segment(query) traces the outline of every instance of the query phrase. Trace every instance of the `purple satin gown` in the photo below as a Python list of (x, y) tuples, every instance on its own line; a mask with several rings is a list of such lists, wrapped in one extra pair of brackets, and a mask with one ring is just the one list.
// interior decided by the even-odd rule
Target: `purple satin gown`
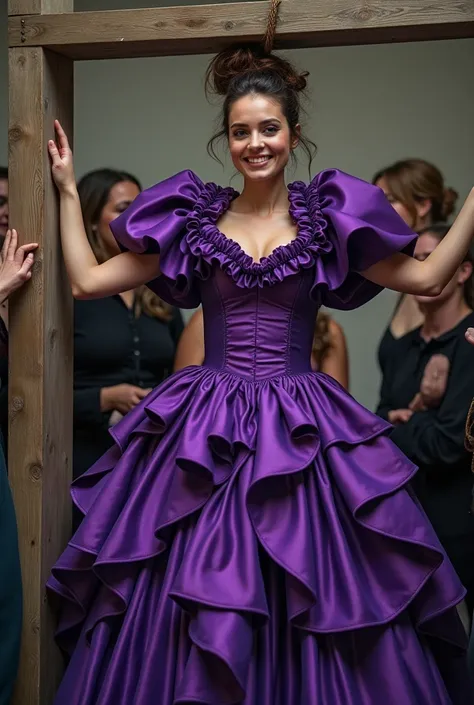
[(317, 176), (309, 187), (299, 182), (289, 187), (290, 212), (298, 227), (297, 239), (256, 263), (216, 227), (236, 192), (202, 182), (191, 172), (184, 172), (146, 191), (112, 225), (121, 247), (138, 253), (161, 252), (161, 275), (149, 285), (167, 301), (184, 308), (204, 304), (206, 356), (204, 366), (186, 368), (165, 381), (111, 431), (116, 445), (73, 485), (72, 496), (86, 517), (54, 568), (47, 588), (59, 612), (58, 642), (72, 654), (55, 705), (456, 705), (470, 703), (465, 661), (465, 637), (454, 606), (463, 599), (464, 591), (408, 484), (416, 469), (387, 438), (388, 424), (362, 407), (330, 377), (310, 371), (310, 354), (314, 320), (319, 305), (350, 309), (365, 303), (380, 290), (357, 273), (398, 251), (412, 252), (415, 238), (377, 188), (333, 169)]

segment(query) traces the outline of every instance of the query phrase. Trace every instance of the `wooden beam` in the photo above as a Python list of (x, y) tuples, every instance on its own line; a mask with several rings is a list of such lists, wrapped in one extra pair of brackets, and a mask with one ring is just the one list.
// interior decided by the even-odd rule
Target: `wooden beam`
[(47, 140), (53, 136), (53, 118), (59, 116), (71, 136), (72, 131), (73, 79), (73, 61), (41, 48), (22, 47), (9, 49), (10, 93), (9, 134), (9, 167), (10, 223), (19, 230), (22, 241), (38, 241), (40, 245), (31, 282), (11, 300), (10, 327), (9, 385), (10, 401), (9, 472), (17, 513), (24, 592), (24, 618), (20, 667), (14, 701), (15, 705), (50, 705), (63, 670), (63, 659), (54, 642), (54, 620), (45, 599), (45, 584), (53, 564), (65, 546), (70, 535), (71, 505), (69, 494), (72, 459), (72, 299), (63, 266), (58, 229), (58, 211), (56, 196), (50, 175)]
[[(268, 9), (268, 1), (254, 1), (205, 5), (88, 12), (42, 16), (11, 17), (9, 27), (9, 46), (42, 46), (76, 59), (120, 58), (203, 53), (213, 52), (232, 42), (257, 40), (263, 35)], [(468, 37), (474, 37), (474, 0), (329, 0), (294, 0), (282, 3), (278, 33), (278, 47), (283, 48), (304, 47)]]
[(11, 16), (18, 15), (41, 14), (49, 14), (63, 12), (73, 12), (74, 0), (8, 0), (8, 14)]

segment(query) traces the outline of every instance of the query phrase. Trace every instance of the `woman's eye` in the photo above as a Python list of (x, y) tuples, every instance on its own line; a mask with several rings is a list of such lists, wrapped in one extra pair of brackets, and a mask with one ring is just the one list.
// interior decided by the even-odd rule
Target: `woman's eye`
[(245, 132), (244, 130), (238, 130), (233, 133), (234, 138), (240, 139), (244, 137), (246, 133)]
[(278, 127), (276, 126), (268, 126), (265, 130), (265, 132), (270, 134), (274, 134), (278, 131)]

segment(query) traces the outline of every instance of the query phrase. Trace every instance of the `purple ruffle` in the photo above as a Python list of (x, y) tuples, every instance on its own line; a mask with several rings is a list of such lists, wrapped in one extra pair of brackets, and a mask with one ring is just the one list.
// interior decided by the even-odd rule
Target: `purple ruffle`
[(288, 187), (290, 215), (297, 226), (297, 236), (291, 243), (277, 247), (270, 255), (255, 263), (238, 243), (222, 234), (217, 224), (238, 194), (233, 188), (223, 188), (213, 183), (204, 184), (190, 171), (185, 171), (143, 192), (129, 208), (110, 226), (122, 248), (138, 252), (159, 252), (161, 276), (148, 285), (168, 302), (183, 307), (196, 307), (200, 301), (198, 279), (208, 279), (213, 266), (220, 266), (241, 287), (246, 289), (275, 284), (303, 269), (315, 267), (315, 280), (312, 295), (319, 301), (333, 308), (353, 309), (374, 297), (382, 289), (358, 274), (377, 262), (401, 251), (412, 254), (416, 237), (390, 205), (380, 189), (337, 170), (326, 170), (315, 177), (309, 186), (297, 181)]
[(202, 278), (208, 278), (212, 265), (217, 264), (233, 278), (237, 285), (243, 288), (276, 284), (288, 276), (296, 273), (302, 268), (309, 268), (313, 266), (316, 258), (332, 249), (332, 245), (325, 236), (326, 223), (319, 205), (319, 197), (316, 190), (310, 189), (301, 182), (289, 186), (289, 212), (298, 227), (297, 237), (289, 244), (277, 247), (269, 256), (263, 258), (257, 263), (244, 251), (238, 243), (224, 235), (217, 226), (218, 221), (228, 209), (233, 199), (239, 194), (232, 189), (223, 189), (213, 184), (206, 184), (193, 210), (189, 215), (185, 240), (191, 254), (195, 256), (198, 262), (197, 271)]
[(171, 304), (185, 308), (193, 308), (198, 306), (200, 302), (199, 288), (194, 271), (196, 263), (184, 247), (183, 237), (189, 215), (206, 187), (194, 173), (188, 169), (142, 192), (125, 212), (110, 224), (111, 229), (122, 250), (127, 250), (141, 254), (160, 254), (160, 271), (157, 278), (148, 283), (149, 287), (164, 300)]
[[(406, 655), (415, 649), (420, 692), (431, 705), (451, 703), (434, 664), (426, 665), (418, 640), (423, 637), (443, 644), (442, 659), (456, 659), (466, 640), (452, 607), (464, 597), (457, 577), (440, 550), (438, 540), (406, 485), (416, 469), (385, 436), (389, 426), (359, 405), (326, 375), (279, 376), (257, 384), (227, 373), (197, 367), (184, 369), (153, 392), (113, 430), (116, 445), (73, 485), (73, 498), (86, 517), (54, 569), (47, 588), (60, 607), (59, 642), (71, 652), (79, 641), (68, 673), (75, 688), (73, 700), (67, 674), (57, 701), (67, 692), (69, 704), (152, 702), (158, 677), (171, 679), (160, 685), (160, 702), (174, 704), (194, 702), (212, 705), (266, 702), (257, 671), (273, 661), (275, 643), (286, 644), (284, 658), (279, 670), (288, 669), (288, 684), (303, 662), (311, 664), (302, 687), (294, 683), (280, 703), (332, 702), (349, 703), (353, 666), (344, 664), (343, 652), (365, 638), (363, 668), (372, 670), (364, 682), (366, 702), (379, 702), (378, 659), (387, 658), (403, 646)], [(384, 703), (400, 703), (406, 691), (399, 670)], [(303, 687), (320, 689), (316, 695), (297, 695)], [(327, 651), (328, 664), (315, 671)], [(407, 655), (395, 668), (406, 669)], [(257, 659), (254, 650), (257, 637), (260, 645)], [(279, 637), (267, 633), (279, 627)]]

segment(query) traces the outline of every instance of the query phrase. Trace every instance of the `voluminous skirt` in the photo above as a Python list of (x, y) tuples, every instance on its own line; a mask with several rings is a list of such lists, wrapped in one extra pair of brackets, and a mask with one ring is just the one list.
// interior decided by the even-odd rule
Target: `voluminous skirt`
[(72, 486), (73, 499), (86, 516), (55, 568), (47, 587), (59, 613), (58, 641), (72, 656), (55, 705), (235, 705), (465, 705), (471, 702), (465, 663), (465, 635), (455, 609), (465, 593), (408, 484), (416, 469), (386, 437), (389, 425), (360, 406), (331, 379), (319, 373), (277, 377), (256, 384), (227, 373), (189, 367), (166, 381), (112, 431), (116, 445)]

